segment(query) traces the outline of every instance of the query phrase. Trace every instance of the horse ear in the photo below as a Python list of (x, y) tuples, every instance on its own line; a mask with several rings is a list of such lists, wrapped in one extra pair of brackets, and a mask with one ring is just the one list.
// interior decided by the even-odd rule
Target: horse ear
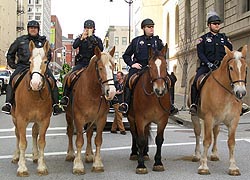
[(226, 54), (230, 56), (231, 57), (233, 57), (233, 53), (226, 47), (228, 46), (224, 46)]
[(29, 43), (29, 49), (31, 53), (35, 47), (35, 45), (33, 41), (31, 40)]
[(43, 47), (44, 50), (47, 56), (47, 52), (49, 51), (50, 47), (50, 45), (48, 41), (46, 41)]
[(167, 42), (161, 51), (161, 53), (164, 57), (165, 56), (168, 48), (168, 45)]
[(115, 45), (109, 53), (113, 58), (115, 51), (115, 50)]
[(246, 57), (247, 49), (247, 45), (244, 45), (241, 52), (242, 52), (242, 57)]
[(101, 57), (101, 51), (97, 45), (94, 50), (94, 54), (99, 58)]

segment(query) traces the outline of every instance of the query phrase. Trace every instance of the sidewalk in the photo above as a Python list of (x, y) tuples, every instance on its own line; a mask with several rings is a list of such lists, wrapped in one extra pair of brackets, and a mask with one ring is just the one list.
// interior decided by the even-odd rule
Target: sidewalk
[[(174, 121), (185, 126), (190, 127), (194, 127), (192, 126), (191, 115), (189, 113), (189, 108), (185, 103), (186, 109), (184, 107), (184, 94), (175, 94), (175, 106), (179, 109), (179, 113), (177, 115), (171, 116), (169, 118)], [(249, 113), (240, 117), (240, 121), (239, 124), (249, 124), (250, 122), (250, 113)], [(185, 97), (188, 98), (188, 96)]]

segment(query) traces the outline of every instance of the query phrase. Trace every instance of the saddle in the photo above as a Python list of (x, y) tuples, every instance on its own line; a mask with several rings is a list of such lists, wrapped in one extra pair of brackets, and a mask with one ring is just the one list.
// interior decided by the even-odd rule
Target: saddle
[(211, 73), (213, 71), (211, 71), (205, 74), (203, 74), (199, 76), (196, 84), (196, 87), (197, 89), (199, 93), (201, 89), (205, 83), (207, 79)]
[(79, 70), (73, 71), (75, 72), (71, 72), (66, 76), (65, 77), (65, 83), (67, 86), (68, 87), (73, 87), (75, 83), (79, 78), (81, 73), (85, 70), (86, 70), (86, 67), (83, 68), (82, 68)]
[(149, 68), (145, 68), (143, 69), (142, 69), (136, 73), (131, 76), (128, 82), (129, 84), (129, 89), (133, 90), (132, 89), (134, 88), (142, 74), (145, 72), (147, 72), (145, 71)]

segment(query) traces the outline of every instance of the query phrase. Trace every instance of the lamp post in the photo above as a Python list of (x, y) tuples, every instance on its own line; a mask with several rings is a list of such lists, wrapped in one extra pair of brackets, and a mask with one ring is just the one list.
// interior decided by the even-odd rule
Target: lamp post
[(133, 0), (124, 0), (125, 2), (129, 4), (129, 42), (130, 44), (131, 30), (131, 5), (133, 2)]

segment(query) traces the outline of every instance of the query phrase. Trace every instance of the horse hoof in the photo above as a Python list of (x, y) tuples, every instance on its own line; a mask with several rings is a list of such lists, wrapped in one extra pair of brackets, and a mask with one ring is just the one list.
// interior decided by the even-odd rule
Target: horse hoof
[(85, 162), (88, 163), (93, 163), (94, 157), (93, 155), (87, 155), (89, 156), (85, 156)]
[(28, 171), (24, 171), (22, 172), (17, 172), (17, 176), (20, 177), (28, 177), (29, 175)]
[(85, 174), (85, 170), (83, 169), (73, 169), (73, 174), (77, 175), (81, 175)]
[(158, 172), (162, 171), (166, 171), (165, 170), (163, 165), (156, 165), (158, 166), (153, 166), (153, 171), (158, 171)]
[(195, 156), (193, 156), (192, 161), (193, 162), (199, 162), (200, 160), (201, 159)]
[(137, 160), (138, 160), (138, 156), (136, 155), (130, 155), (130, 158), (129, 159), (134, 161)]
[(234, 170), (229, 170), (229, 173), (228, 174), (232, 176), (240, 176), (241, 174), (239, 170), (240, 169), (236, 169)]
[(149, 161), (150, 159), (148, 155), (144, 155), (143, 157), (144, 161)]
[(19, 160), (19, 158), (15, 159), (11, 159), (13, 160), (11, 161), (13, 164), (17, 164)]
[(104, 168), (102, 167), (92, 167), (92, 171), (91, 169), (92, 172), (101, 173), (99, 172), (104, 172)]
[(41, 170), (37, 172), (39, 176), (49, 175), (48, 174), (48, 170), (46, 168), (45, 170)]
[(73, 156), (67, 155), (65, 161), (72, 162), (74, 161), (75, 157), (76, 156)]
[(148, 173), (147, 168), (136, 168), (136, 174), (147, 174)]
[(209, 175), (210, 173), (208, 169), (199, 169), (198, 172), (198, 174), (203, 175)]
[(219, 157), (217, 156), (211, 156), (210, 159), (212, 161), (219, 161)]

